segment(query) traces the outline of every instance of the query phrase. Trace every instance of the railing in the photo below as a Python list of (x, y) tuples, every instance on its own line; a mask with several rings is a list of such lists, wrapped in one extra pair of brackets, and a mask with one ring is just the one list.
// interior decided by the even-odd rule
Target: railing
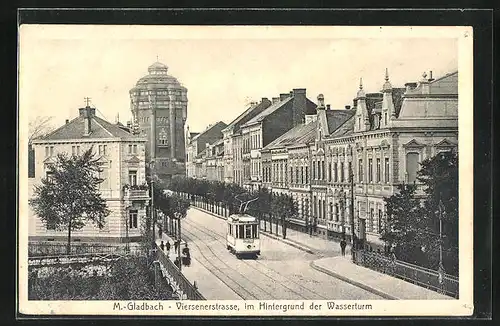
[(163, 251), (159, 249), (155, 243), (155, 245), (157, 252), (157, 257), (159, 262), (165, 269), (168, 274), (173, 280), (181, 290), (188, 300), (206, 300), (198, 290), (195, 285), (190, 283), (187, 279), (181, 272), (177, 266), (171, 261)]
[(362, 250), (354, 250), (354, 262), (359, 265), (387, 274), (418, 285), (443, 294), (457, 298), (459, 294), (459, 281), (457, 277), (446, 274), (443, 275), (442, 283), (439, 282), (439, 272), (426, 268), (401, 261), (379, 254)]
[[(101, 244), (71, 243), (69, 255), (103, 254), (124, 254), (130, 252), (130, 247), (128, 248), (124, 245), (105, 245)], [(68, 255), (66, 243), (28, 243), (28, 257), (55, 256)]]
[(148, 190), (134, 189), (125, 189), (125, 197), (132, 198), (147, 198), (149, 197), (149, 193)]

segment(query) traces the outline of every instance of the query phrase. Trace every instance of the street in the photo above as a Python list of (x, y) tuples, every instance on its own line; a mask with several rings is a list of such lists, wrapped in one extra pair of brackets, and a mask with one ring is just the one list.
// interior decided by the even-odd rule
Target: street
[[(182, 220), (182, 236), (187, 242), (191, 250), (192, 261), (191, 266), (183, 267), (183, 271), (188, 279), (195, 279), (200, 290), (207, 299), (227, 299), (264, 300), (269, 299), (290, 300), (365, 299), (383, 299), (372, 293), (316, 270), (309, 266), (311, 262), (320, 258), (265, 235), (261, 235), (261, 254), (256, 260), (248, 259), (238, 259), (226, 249), (225, 234), (226, 226), (225, 221), (196, 209), (190, 209), (186, 218)], [(335, 248), (328, 255), (339, 255)], [(227, 297), (231, 291), (234, 295)], [(203, 282), (211, 282), (210, 286)], [(332, 247), (337, 246), (332, 242)]]

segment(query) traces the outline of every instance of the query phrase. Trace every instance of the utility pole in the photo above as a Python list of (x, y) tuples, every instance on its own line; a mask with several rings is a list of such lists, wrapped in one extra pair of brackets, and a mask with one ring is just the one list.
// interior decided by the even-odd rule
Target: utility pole
[(352, 232), (351, 238), (352, 236), (351, 243), (351, 252), (352, 260), (354, 263), (354, 258), (355, 240), (354, 219), (354, 175), (351, 167), (349, 172), (350, 174), (350, 179), (351, 203), (350, 207), (351, 223), (351, 234)]
[(151, 211), (152, 231), (152, 240), (154, 244), (155, 242), (155, 216), (154, 195), (154, 161), (153, 159), (150, 163), (150, 168), (151, 188)]

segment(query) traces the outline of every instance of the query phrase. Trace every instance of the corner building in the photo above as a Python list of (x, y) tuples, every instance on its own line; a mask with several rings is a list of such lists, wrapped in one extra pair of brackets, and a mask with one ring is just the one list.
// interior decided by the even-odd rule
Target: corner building
[(130, 90), (130, 106), (134, 121), (138, 125), (140, 133), (147, 138), (146, 147), (146, 162), (155, 161), (154, 168), (160, 178), (167, 181), (174, 175), (185, 175), (185, 141), (184, 128), (187, 116), (187, 89), (174, 77), (168, 74), (168, 67), (160, 62), (154, 62), (148, 69), (148, 74), (138, 80), (135, 87)]

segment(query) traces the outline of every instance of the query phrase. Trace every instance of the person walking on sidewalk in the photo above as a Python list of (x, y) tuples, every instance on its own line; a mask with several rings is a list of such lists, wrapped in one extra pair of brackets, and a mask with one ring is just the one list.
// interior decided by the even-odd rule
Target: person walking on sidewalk
[(158, 224), (158, 236), (161, 240), (162, 238), (162, 228), (161, 224)]
[(177, 252), (179, 246), (179, 242), (180, 241), (176, 240), (174, 242), (174, 252)]
[(342, 256), (345, 256), (345, 251), (347, 244), (344, 238), (343, 238), (340, 243), (341, 248), (341, 252)]
[(162, 251), (164, 251), (165, 247), (164, 243), (165, 242), (161, 241), (160, 247)]
[(167, 239), (166, 247), (167, 253), (169, 253), (171, 245), (169, 241)]

